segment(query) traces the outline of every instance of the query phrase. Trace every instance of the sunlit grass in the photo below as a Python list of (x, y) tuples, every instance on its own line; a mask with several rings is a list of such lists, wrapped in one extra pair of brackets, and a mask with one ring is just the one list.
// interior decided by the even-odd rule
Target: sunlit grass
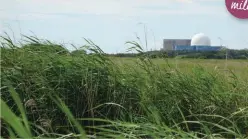
[[(87, 45), (83, 46), (80, 52), (71, 53), (61, 45), (54, 44), (48, 41), (42, 41), (34, 37), (26, 37), (29, 45), (22, 44), (22, 47), (18, 47), (7, 37), (3, 37), (1, 41), (1, 127), (1, 137), (8, 137), (13, 138), (17, 137), (26, 138), (30, 137), (51, 138), (166, 138), (247, 138), (248, 124), (248, 73), (247, 60), (228, 60), (227, 69), (223, 60), (176, 59), (150, 59), (143, 55), (135, 58), (117, 58), (105, 56), (100, 47), (86, 39)], [(132, 48), (142, 53), (142, 47), (137, 43), (132, 43)], [(85, 54), (86, 51), (93, 54)]]

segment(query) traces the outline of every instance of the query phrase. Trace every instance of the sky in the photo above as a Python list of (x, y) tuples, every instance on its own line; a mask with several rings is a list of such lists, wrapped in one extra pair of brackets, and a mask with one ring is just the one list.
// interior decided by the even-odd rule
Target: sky
[[(195, 33), (203, 33), (208, 36), (211, 40), (212, 45), (219, 45), (221, 44), (233, 49), (239, 49), (248, 48), (248, 20), (243, 20), (233, 17), (227, 10), (225, 6), (225, 0), (0, 0), (0, 36), (7, 32), (16, 42), (21, 39), (21, 34), (28, 35), (34, 35), (42, 39), (47, 39), (54, 42), (68, 44), (72, 43), (79, 47), (86, 43), (83, 38), (91, 39), (96, 44), (106, 53), (118, 53), (125, 52), (129, 46), (124, 42), (131, 41), (138, 41), (136, 36), (140, 37), (140, 42), (145, 49), (152, 50), (158, 50), (162, 48), (163, 39), (191, 39)], [(145, 33), (147, 36), (148, 45), (146, 49), (145, 45)], [(67, 45), (69, 50), (72, 48)]]

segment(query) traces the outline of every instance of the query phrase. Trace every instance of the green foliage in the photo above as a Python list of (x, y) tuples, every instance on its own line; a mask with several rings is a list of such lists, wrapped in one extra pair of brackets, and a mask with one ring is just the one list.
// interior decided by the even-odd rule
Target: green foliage
[[(136, 62), (130, 65), (126, 64), (118, 65), (95, 44), (91, 40), (86, 40), (87, 44), (80, 49), (70, 53), (62, 46), (47, 41), (43, 42), (36, 38), (32, 37), (26, 37), (31, 43), (21, 45), (21, 47), (17, 47), (8, 37), (2, 37), (1, 44), (1, 123), (4, 128), (1, 132), (2, 137), (25, 137), (76, 138), (95, 137), (104, 138), (108, 137), (115, 138), (196, 138), (200, 137), (213, 138), (218, 137), (231, 138), (235, 137), (240, 138), (244, 138), (248, 129), (248, 85), (246, 80), (241, 78), (231, 71), (211, 70), (198, 66), (191, 68), (190, 73), (182, 72), (168, 64), (166, 67), (162, 68), (152, 61), (151, 58), (158, 58), (156, 53), (149, 54), (144, 52), (142, 47), (137, 42), (126, 42), (130, 45), (130, 50), (135, 50), (139, 52)], [(160, 54), (158, 57), (167, 57), (176, 56), (176, 53)], [(205, 58), (208, 58), (207, 53)]]
[[(239, 50), (225, 49), (227, 50), (215, 51), (200, 51), (196, 52), (192, 51), (154, 51), (142, 52), (144, 53), (150, 58), (173, 58), (177, 57), (184, 58), (188, 58), (207, 59), (226, 59), (226, 53), (228, 59), (248, 59), (248, 50), (244, 49), (243, 50)], [(117, 54), (109, 54), (110, 56), (123, 57), (136, 57), (140, 55), (140, 53), (119, 53)]]
[(87, 52), (84, 50), (75, 50), (71, 52), (71, 54), (76, 56), (85, 55)]

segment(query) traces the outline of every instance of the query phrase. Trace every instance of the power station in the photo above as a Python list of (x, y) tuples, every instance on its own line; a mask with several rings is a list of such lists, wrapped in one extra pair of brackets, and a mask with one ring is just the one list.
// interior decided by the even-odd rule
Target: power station
[(164, 39), (163, 42), (163, 46), (162, 50), (167, 51), (218, 51), (223, 47), (221, 46), (211, 46), (211, 41), (208, 36), (207, 36), (202, 33), (198, 33), (191, 38), (193, 39)]

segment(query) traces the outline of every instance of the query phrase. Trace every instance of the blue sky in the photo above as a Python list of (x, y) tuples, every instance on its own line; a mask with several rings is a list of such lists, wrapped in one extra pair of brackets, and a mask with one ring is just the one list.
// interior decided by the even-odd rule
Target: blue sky
[(83, 37), (88, 38), (97, 44), (107, 53), (125, 52), (127, 48), (126, 41), (136, 40), (136, 33), (141, 39), (144, 45), (144, 23), (147, 29), (148, 45), (148, 49), (161, 49), (163, 38), (191, 38), (194, 34), (202, 32), (210, 38), (213, 45), (219, 45), (221, 41), (217, 38), (222, 37), (222, 43), (229, 48), (237, 49), (248, 48), (248, 20), (239, 20), (230, 15), (226, 9), (224, 0), (0, 0), (0, 31), (1, 35), (5, 31), (9, 33), (14, 32), (16, 41), (20, 39), (20, 34), (30, 35), (34, 34), (40, 38), (47, 39), (61, 43), (73, 43), (79, 46), (85, 44)]

